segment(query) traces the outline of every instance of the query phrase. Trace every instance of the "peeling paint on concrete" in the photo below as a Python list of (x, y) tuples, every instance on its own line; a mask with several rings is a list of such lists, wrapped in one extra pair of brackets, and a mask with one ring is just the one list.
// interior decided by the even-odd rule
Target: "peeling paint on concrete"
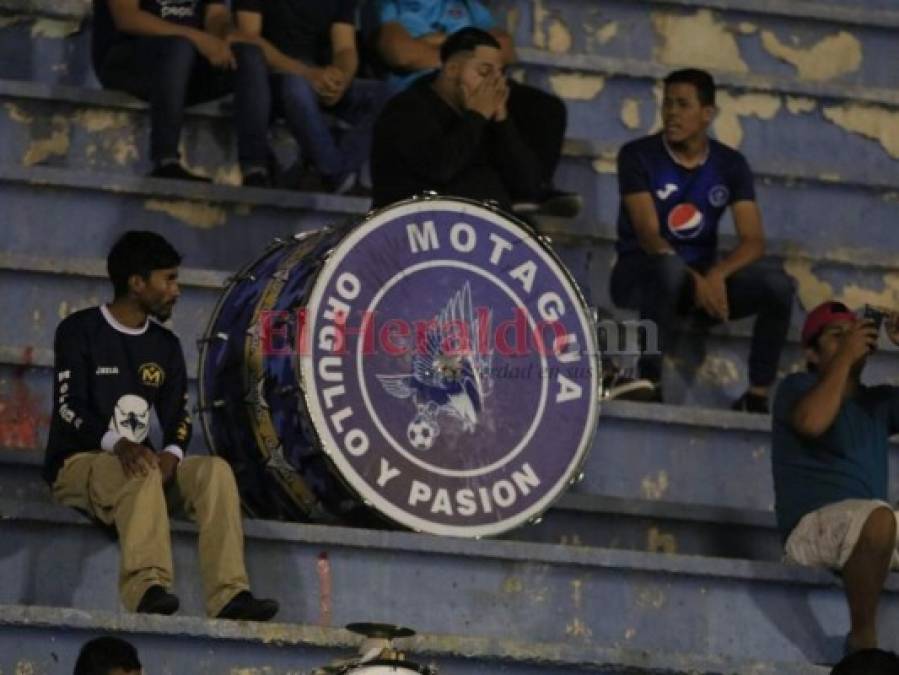
[(818, 174), (818, 178), (823, 181), (828, 182), (834, 183), (838, 183), (842, 181), (842, 175), (836, 172), (823, 172)]
[(754, 461), (759, 461), (765, 459), (767, 455), (767, 451), (768, 451), (766, 446), (762, 445), (753, 450), (752, 455)]
[(767, 94), (753, 93), (735, 96), (723, 91), (718, 94), (717, 100), (719, 111), (714, 124), (714, 128), (717, 138), (722, 142), (734, 148), (739, 148), (743, 139), (743, 130), (739, 117), (753, 116), (765, 120), (771, 120), (777, 113), (781, 105), (781, 101), (779, 97)]
[(899, 305), (899, 273), (890, 273), (883, 276), (884, 288), (880, 290), (866, 288), (853, 284), (846, 285), (837, 296), (837, 299), (843, 302), (848, 306), (854, 308), (868, 304), (880, 306), (893, 307)]
[(574, 618), (573, 621), (567, 624), (565, 629), (566, 635), (575, 638), (591, 639), (593, 634), (591, 629), (579, 618)]
[(637, 130), (640, 126), (640, 104), (639, 100), (632, 98), (625, 98), (622, 103), (620, 118), (625, 127), (631, 130)]
[(803, 97), (798, 97), (786, 96), (786, 107), (789, 112), (794, 115), (806, 114), (815, 111), (817, 107), (817, 103), (814, 99)]
[(637, 606), (643, 608), (661, 609), (667, 602), (667, 595), (664, 590), (658, 587), (650, 586), (638, 588), (636, 598)]
[(572, 590), (572, 603), (575, 609), (581, 609), (583, 602), (583, 580), (575, 579), (570, 582)]
[(743, 21), (736, 26), (737, 32), (743, 35), (750, 35), (755, 34), (758, 30), (758, 26), (754, 23)]
[(542, 0), (533, 0), (533, 26), (532, 41), (534, 46), (539, 49), (546, 49), (546, 35), (544, 31), (544, 26), (545, 22), (549, 17), (549, 11), (545, 8)]
[(647, 533), (647, 551), (655, 553), (677, 554), (677, 542), (674, 535), (661, 532), (657, 527), (650, 527)]
[(35, 671), (34, 664), (31, 662), (23, 659), (17, 662), (16, 667), (15, 675), (35, 675)]
[(630, 641), (631, 640), (635, 637), (636, 637), (637, 633), (636, 629), (632, 628), (628, 628), (625, 632), (624, 636), (626, 640)]
[(130, 126), (131, 122), (129, 114), (124, 112), (115, 112), (110, 110), (96, 109), (83, 109), (76, 112), (73, 118), (74, 122), (82, 127), (88, 132), (93, 133), (125, 128)]
[(225, 224), (227, 220), (227, 213), (223, 208), (204, 202), (196, 202), (184, 200), (174, 200), (148, 199), (144, 205), (147, 210), (162, 212), (167, 214), (174, 218), (191, 226), (202, 229), (211, 229)]
[(697, 379), (707, 384), (723, 387), (740, 382), (740, 372), (737, 363), (733, 360), (729, 358), (715, 355), (707, 355), (697, 370), (696, 375)]
[(0, 29), (4, 28), (28, 21), (30, 17), (22, 15), (14, 15), (12, 16), (0, 16)]
[(684, 15), (653, 12), (651, 18), (654, 28), (660, 39), (660, 43), (655, 50), (655, 59), (663, 64), (693, 66), (708, 69), (747, 73), (749, 68), (742, 58), (736, 38), (724, 23), (718, 20), (710, 10), (704, 9), (692, 15)]
[(834, 297), (834, 289), (830, 284), (821, 280), (813, 273), (811, 261), (787, 258), (784, 262), (784, 271), (797, 282), (797, 295), (801, 305), (807, 311), (821, 303)]
[(116, 163), (121, 166), (125, 166), (131, 161), (137, 160), (139, 156), (139, 152), (133, 136), (128, 137), (121, 137), (114, 140), (110, 149), (113, 157)]
[(654, 134), (661, 130), (662, 128), (661, 112), (664, 95), (664, 86), (662, 82), (656, 82), (654, 85), (652, 90), (653, 98), (656, 104), (656, 111), (652, 127), (648, 132), (650, 134)]
[(617, 163), (615, 158), (603, 157), (599, 157), (592, 162), (592, 166), (595, 172), (602, 174), (617, 174)]
[(58, 308), (57, 314), (59, 319), (61, 320), (65, 318), (69, 315), (70, 311), (68, 302), (62, 301)]
[(577, 73), (557, 73), (549, 77), (550, 85), (554, 93), (564, 99), (571, 100), (592, 100), (601, 92), (605, 85), (605, 80), (604, 76), (588, 75)]
[(52, 132), (49, 138), (33, 140), (26, 151), (22, 159), (23, 166), (32, 166), (54, 156), (65, 156), (70, 148), (69, 120), (63, 115), (54, 115), (51, 120)]
[(619, 24), (615, 21), (610, 21), (595, 31), (596, 38), (601, 45), (607, 44), (617, 36), (619, 28)]
[(31, 33), (31, 37), (40, 37), (52, 39), (63, 39), (80, 31), (82, 22), (78, 19), (74, 20), (64, 20), (45, 18), (40, 18), (35, 20), (32, 26)]
[(242, 178), (240, 168), (238, 164), (231, 164), (233, 165), (224, 166), (217, 169), (213, 179), (214, 183), (237, 186), (241, 186)]
[(669, 479), (666, 470), (660, 470), (656, 476), (647, 476), (642, 479), (641, 486), (641, 490), (642, 496), (646, 499), (657, 501), (663, 498), (669, 487)]
[(561, 54), (570, 52), (573, 44), (573, 39), (571, 33), (562, 20), (555, 18), (550, 23), (548, 29), (548, 41), (547, 45), (550, 52)]
[(763, 31), (761, 35), (762, 45), (766, 51), (777, 58), (794, 66), (800, 79), (815, 81), (829, 80), (858, 70), (863, 60), (861, 43), (856, 37), (845, 31), (826, 37), (810, 47), (793, 47), (782, 43), (772, 31)]
[(7, 111), (11, 121), (22, 124), (31, 124), (34, 118), (15, 103), (8, 102), (3, 105)]
[(882, 195), (882, 200), (887, 203), (899, 203), (899, 192), (887, 192)]
[(856, 133), (879, 142), (882, 147), (894, 158), (899, 159), (899, 112), (876, 106), (849, 103), (841, 106), (824, 107), (823, 114), (826, 119), (840, 127), (852, 133)]
[(522, 581), (519, 577), (511, 576), (505, 579), (502, 586), (502, 593), (512, 595), (522, 593), (524, 589), (524, 585)]

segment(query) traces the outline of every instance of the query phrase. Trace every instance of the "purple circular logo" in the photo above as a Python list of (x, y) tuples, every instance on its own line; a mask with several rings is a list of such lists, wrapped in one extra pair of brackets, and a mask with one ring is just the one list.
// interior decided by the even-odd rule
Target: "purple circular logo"
[(310, 295), (305, 314), (302, 378), (309, 412), (327, 454), (360, 497), (389, 518), (415, 530), (461, 536), (481, 536), (501, 533), (541, 514), (576, 475), (591, 441), (596, 424), (599, 382), (595, 336), (582, 299), (554, 256), (524, 228), (490, 209), (468, 202), (444, 199), (413, 201), (380, 212), (355, 229), (330, 253)]

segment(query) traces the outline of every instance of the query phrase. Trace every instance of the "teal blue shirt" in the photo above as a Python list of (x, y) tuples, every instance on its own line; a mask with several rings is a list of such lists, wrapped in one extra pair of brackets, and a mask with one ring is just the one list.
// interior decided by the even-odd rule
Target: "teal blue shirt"
[[(489, 31), (495, 27), (496, 23), (489, 9), (478, 0), (376, 0), (375, 4), (378, 26), (390, 22), (399, 22), (415, 39), (433, 32), (441, 32), (448, 35), (467, 27), (474, 27)], [(406, 89), (413, 81), (434, 70), (424, 70), (412, 73), (392, 73), (388, 79), (389, 86), (395, 91)]]
[(844, 401), (831, 427), (820, 437), (812, 439), (804, 438), (794, 431), (790, 422), (792, 412), (799, 400), (815, 386), (819, 377), (811, 372), (789, 375), (780, 385), (775, 398), (773, 415), (772, 457), (777, 523), (785, 540), (804, 515), (827, 505), (847, 499), (888, 499), (888, 467), (889, 437), (899, 430), (899, 388), (891, 386), (861, 387), (855, 396)]

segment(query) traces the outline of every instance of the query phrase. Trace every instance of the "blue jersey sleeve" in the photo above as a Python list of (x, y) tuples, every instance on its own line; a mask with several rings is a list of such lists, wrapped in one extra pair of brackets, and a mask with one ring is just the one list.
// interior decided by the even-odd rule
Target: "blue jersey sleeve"
[(495, 18), (489, 9), (477, 0), (469, 0), (467, 3), (471, 16), (472, 26), (487, 31), (494, 29), (496, 26)]
[(743, 155), (739, 153), (735, 153), (734, 160), (731, 167), (730, 176), (730, 204), (742, 201), (755, 201), (756, 197), (754, 186), (754, 177), (750, 167)]
[(619, 151), (617, 162), (617, 168), (619, 187), (619, 192), (622, 196), (632, 194), (651, 191), (650, 175), (639, 155), (633, 148), (626, 146)]
[(378, 24), (382, 25), (393, 22), (398, 22), (415, 38), (433, 32), (427, 17), (423, 11), (420, 3), (413, 3), (410, 7), (400, 0), (376, 0)]

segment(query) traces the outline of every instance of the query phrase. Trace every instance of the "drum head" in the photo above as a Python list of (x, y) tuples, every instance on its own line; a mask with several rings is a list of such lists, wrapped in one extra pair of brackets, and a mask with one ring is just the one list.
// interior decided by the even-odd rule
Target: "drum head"
[(323, 452), (360, 500), (399, 525), (435, 534), (475, 537), (502, 533), (540, 515), (578, 474), (596, 427), (600, 384), (599, 363), (593, 324), (583, 298), (556, 255), (524, 225), (484, 205), (456, 199), (423, 199), (397, 204), (370, 217), (335, 244), (310, 290), (305, 309), (299, 372), (304, 406)]

